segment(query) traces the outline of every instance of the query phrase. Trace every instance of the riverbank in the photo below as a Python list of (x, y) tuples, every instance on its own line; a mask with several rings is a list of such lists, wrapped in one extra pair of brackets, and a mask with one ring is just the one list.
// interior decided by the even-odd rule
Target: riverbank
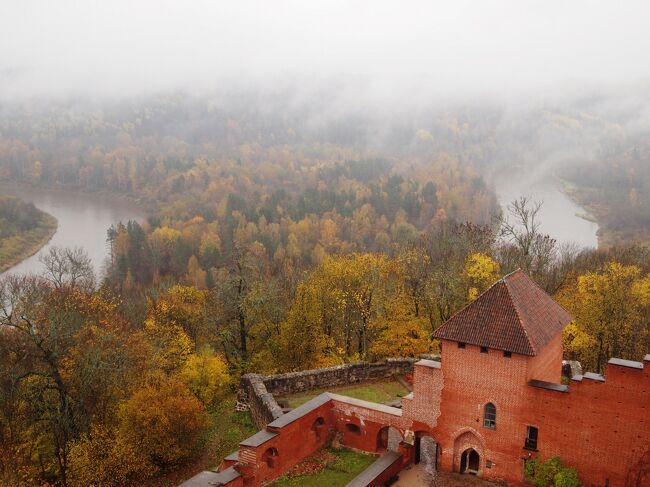
[(598, 203), (599, 199), (599, 189), (587, 187), (580, 187), (567, 182), (562, 191), (575, 202), (587, 211), (588, 219), (597, 223), (599, 227), (598, 234), (599, 247), (604, 248), (616, 246), (628, 246), (632, 244), (645, 245), (650, 245), (650, 238), (648, 235), (647, 227), (630, 225), (624, 225), (615, 217), (607, 206)]
[(0, 180), (0, 193), (16, 194), (25, 191), (29, 193), (44, 191), (53, 194), (57, 193), (64, 195), (75, 194), (95, 198), (109, 204), (116, 203), (127, 204), (140, 209), (143, 213), (148, 215), (156, 211), (157, 207), (155, 202), (143, 197), (138, 197), (130, 194), (110, 191), (105, 189), (93, 190), (89, 190), (80, 186), (56, 184), (50, 186), (40, 183), (26, 182), (24, 181), (18, 182), (5, 178)]
[(134, 220), (142, 222), (146, 220), (146, 211), (143, 204), (137, 204), (128, 198), (102, 193), (84, 193), (59, 189), (40, 188), (29, 185), (12, 185), (0, 183), (0, 194), (31, 203), (40, 210), (53, 216), (58, 221), (58, 226), (54, 232), (44, 237), (42, 243), (46, 244), (39, 253), (37, 246), (32, 246), (29, 252), (24, 252), (24, 260), (12, 259), (15, 265), (7, 270), (3, 260), (3, 271), (23, 275), (42, 272), (43, 268), (39, 258), (40, 252), (46, 252), (50, 246), (82, 248), (91, 260), (96, 275), (101, 279), (109, 249), (106, 242), (108, 229), (119, 222)]
[(56, 233), (58, 226), (58, 222), (56, 218), (48, 213), (39, 210), (42, 214), (40, 220), (34, 228), (28, 231), (6, 238), (0, 240), (0, 273), (1, 273), (13, 267), (24, 260), (34, 255), (50, 241)]

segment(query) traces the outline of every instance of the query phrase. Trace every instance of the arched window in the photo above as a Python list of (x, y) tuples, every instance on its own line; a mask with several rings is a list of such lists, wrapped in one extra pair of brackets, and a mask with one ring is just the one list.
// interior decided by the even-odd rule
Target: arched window
[(496, 406), (492, 403), (487, 403), (484, 408), (484, 427), (492, 429), (495, 429), (496, 425)]

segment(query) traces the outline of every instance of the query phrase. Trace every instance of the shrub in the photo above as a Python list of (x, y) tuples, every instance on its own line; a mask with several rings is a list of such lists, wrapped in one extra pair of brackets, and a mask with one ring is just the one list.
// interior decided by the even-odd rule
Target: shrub
[(228, 386), (231, 381), (226, 363), (220, 356), (216, 355), (210, 347), (206, 346), (197, 354), (191, 354), (188, 358), (181, 371), (179, 377), (202, 402), (207, 407), (213, 406), (228, 390)]
[(69, 467), (68, 476), (68, 483), (74, 487), (83, 487), (95, 485), (105, 487), (118, 487), (126, 485), (137, 485), (147, 480), (156, 473), (156, 469), (148, 461), (146, 457), (136, 444), (131, 444), (120, 437), (116, 437), (110, 429), (97, 425), (92, 427), (90, 435), (84, 435), (72, 444), (68, 458)]
[(544, 462), (540, 462), (536, 460), (528, 460), (525, 465), (525, 475), (527, 480), (537, 487), (579, 487), (580, 483), (575, 469), (565, 467), (559, 457), (554, 457)]
[(121, 406), (119, 431), (118, 435), (131, 444), (139, 445), (152, 464), (162, 469), (168, 469), (191, 457), (208, 425), (208, 417), (204, 407), (183, 383), (172, 379), (160, 378), (157, 383), (143, 387)]

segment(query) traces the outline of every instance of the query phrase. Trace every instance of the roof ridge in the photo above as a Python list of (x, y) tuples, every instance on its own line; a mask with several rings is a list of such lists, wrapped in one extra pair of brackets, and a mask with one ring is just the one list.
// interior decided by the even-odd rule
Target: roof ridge
[(505, 280), (508, 278), (512, 276), (517, 273), (521, 273), (525, 274), (521, 268), (522, 267), (520, 267), (515, 270), (503, 276), (500, 280), (506, 281)]
[(490, 287), (489, 287), (484, 291), (478, 295), (475, 299), (458, 310), (454, 313), (443, 323), (433, 332), (435, 333), (443, 327), (457, 315), (461, 313), (467, 308), (480, 299), (484, 295), (488, 293), (491, 289), (496, 287), (499, 284), (503, 282), (505, 284), (504, 278), (508, 276), (505, 276), (494, 282)]
[(571, 319), (570, 315), (524, 271), (519, 269), (498, 280), (474, 300), (453, 315), (433, 333), (433, 337), (509, 351), (528, 356), (535, 356), (546, 346), (557, 331), (561, 331)]
[(528, 330), (526, 328), (522, 319), (521, 314), (516, 301), (511, 293), (511, 290), (506, 277), (510, 277), (516, 273), (521, 272), (525, 276), (532, 281), (520, 268), (515, 271), (509, 274), (503, 278), (506, 289), (511, 302), (518, 320), (520, 327), (523, 331), (527, 342), (531, 349), (533, 355), (537, 355), (537, 351), (528, 334)]

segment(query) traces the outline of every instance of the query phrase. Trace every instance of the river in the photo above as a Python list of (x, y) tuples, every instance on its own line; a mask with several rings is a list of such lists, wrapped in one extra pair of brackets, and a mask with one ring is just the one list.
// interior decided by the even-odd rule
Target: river
[(582, 247), (594, 248), (598, 246), (598, 224), (578, 216), (587, 214), (586, 210), (578, 205), (561, 191), (559, 182), (550, 174), (525, 175), (516, 171), (506, 176), (502, 175), (495, 180), (495, 187), (500, 203), (505, 208), (508, 203), (521, 196), (529, 196), (536, 201), (542, 201), (543, 205), (538, 216), (542, 232), (549, 235), (560, 243), (574, 243)]
[[(108, 251), (106, 241), (106, 231), (111, 225), (121, 221), (135, 220), (143, 221), (145, 217), (142, 209), (130, 202), (111, 196), (72, 192), (57, 190), (48, 190), (2, 185), (0, 189), (1, 194), (19, 197), (23, 200), (34, 203), (38, 208), (54, 216), (58, 221), (58, 228), (52, 239), (39, 252), (6, 271), (6, 273), (38, 273), (42, 271), (39, 255), (47, 251), (50, 246), (81, 247), (87, 252), (93, 263), (96, 273), (100, 277)], [(550, 235), (561, 243), (572, 242), (582, 247), (597, 247), (598, 243), (597, 233), (598, 224), (577, 216), (586, 212), (561, 191), (557, 182), (549, 175), (526, 177), (516, 173), (505, 176), (501, 175), (494, 183), (502, 207), (521, 195), (531, 196), (534, 200), (543, 201), (543, 205), (539, 215), (542, 231)]]
[(58, 228), (52, 239), (37, 253), (9, 269), (5, 273), (25, 274), (42, 272), (43, 268), (38, 256), (47, 251), (51, 246), (80, 247), (86, 251), (92, 261), (96, 274), (100, 278), (108, 250), (106, 242), (107, 231), (110, 226), (120, 221), (126, 222), (132, 220), (144, 221), (146, 213), (134, 203), (112, 196), (54, 190), (48, 190), (1, 185), (0, 194), (17, 197), (27, 202), (32, 202), (37, 208), (50, 214), (58, 220)]

